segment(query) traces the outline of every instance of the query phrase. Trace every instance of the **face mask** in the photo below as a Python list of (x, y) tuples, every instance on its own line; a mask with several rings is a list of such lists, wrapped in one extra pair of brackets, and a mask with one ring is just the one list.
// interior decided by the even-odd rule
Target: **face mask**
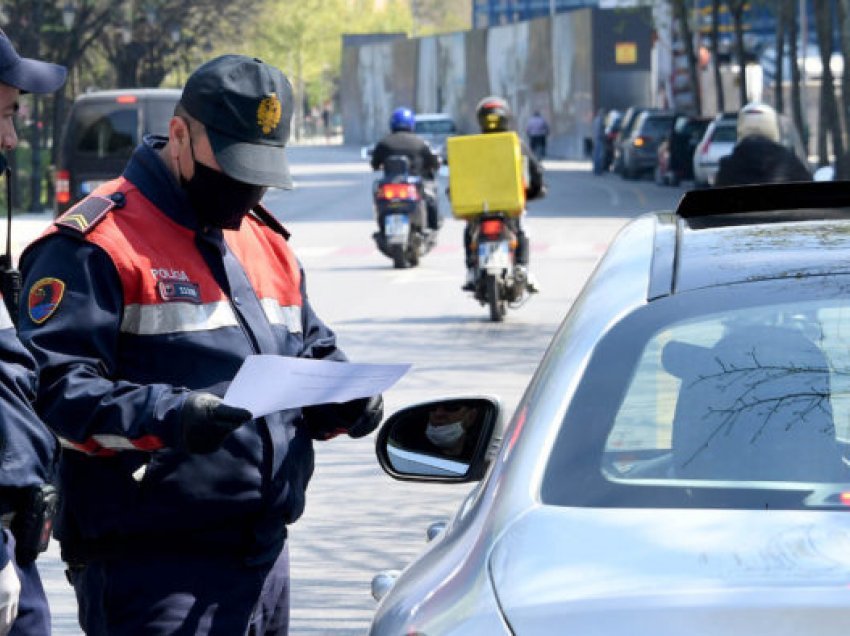
[(240, 182), (197, 161), (190, 136), (190, 146), (195, 172), (190, 180), (180, 175), (180, 183), (186, 192), (191, 204), (202, 223), (225, 229), (237, 229), (245, 215), (260, 202), (265, 191), (265, 187)]
[(455, 423), (436, 426), (432, 424), (428, 424), (426, 428), (425, 435), (432, 443), (441, 448), (450, 448), (456, 445), (460, 441), (464, 434), (464, 429), (460, 421)]

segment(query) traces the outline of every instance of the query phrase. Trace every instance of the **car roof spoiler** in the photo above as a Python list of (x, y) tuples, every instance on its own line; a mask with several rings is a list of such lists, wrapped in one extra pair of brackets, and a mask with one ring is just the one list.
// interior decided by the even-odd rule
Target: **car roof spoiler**
[[(800, 182), (722, 187), (689, 191), (681, 198), (675, 214), (684, 219), (735, 214), (758, 215), (763, 220), (780, 216), (782, 220), (792, 220), (796, 217), (811, 219), (814, 215), (826, 218), (850, 218), (850, 210), (842, 210), (838, 208), (850, 208), (850, 181), (825, 181), (821, 182)], [(742, 223), (753, 222), (753, 218), (747, 221), (742, 219)]]

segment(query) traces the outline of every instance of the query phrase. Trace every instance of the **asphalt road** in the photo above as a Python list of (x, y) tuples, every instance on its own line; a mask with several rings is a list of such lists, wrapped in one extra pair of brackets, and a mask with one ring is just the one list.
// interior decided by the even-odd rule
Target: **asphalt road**
[[(547, 199), (530, 203), (527, 224), (531, 240), (531, 266), (543, 290), (499, 325), (489, 322), (487, 310), (459, 289), (463, 279), (462, 222), (447, 217), (437, 247), (413, 270), (397, 270), (374, 248), (371, 197), (372, 175), (356, 148), (306, 146), (292, 148), (288, 154), (297, 186), (293, 192), (270, 192), (265, 201), (292, 233), (291, 244), (306, 268), (309, 297), (318, 314), (337, 332), (340, 343), (354, 362), (412, 362), (412, 370), (384, 396), (387, 414), (406, 404), (441, 396), (463, 394), (495, 394), (501, 397), (507, 417), (511, 414), (552, 335), (610, 240), (626, 220), (646, 211), (674, 208), (684, 188), (660, 188), (650, 181), (624, 181), (612, 175), (593, 177), (588, 162), (546, 161)], [(448, 517), (470, 487), (416, 484), (391, 480), (376, 464), (373, 435), (361, 440), (337, 439), (318, 445), (316, 473), (309, 489), (305, 515), (290, 529), (293, 585), (292, 635), (364, 635), (375, 607), (369, 591), (372, 575), (383, 569), (401, 569), (423, 547), (428, 524)], [(54, 544), (38, 562), (52, 606), (55, 635), (78, 635), (75, 601)], [(15, 245), (21, 247), (49, 221), (49, 215), (17, 217), (14, 229)], [(442, 210), (449, 217), (448, 201), (442, 200)]]

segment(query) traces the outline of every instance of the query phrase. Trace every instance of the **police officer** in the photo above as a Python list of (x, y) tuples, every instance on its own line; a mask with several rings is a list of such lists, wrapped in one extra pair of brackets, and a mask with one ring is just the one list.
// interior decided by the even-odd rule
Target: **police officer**
[(781, 135), (777, 112), (767, 104), (751, 103), (746, 105), (739, 111), (737, 123), (737, 142), (731, 154), (721, 158), (715, 182), (715, 186), (727, 186), (751, 184), (802, 181), (811, 181), (812, 177), (808, 167), (788, 148), (781, 143)]
[[(513, 129), (512, 112), (506, 100), (497, 96), (487, 96), (476, 105), (476, 116), (481, 132), (485, 134), (509, 131)], [(517, 247), (515, 255), (517, 267), (526, 274), (526, 288), (529, 293), (538, 293), (539, 287), (535, 278), (528, 270), (529, 256), (529, 240), (522, 221), (525, 211), (521, 215), (511, 219), (511, 224), (517, 236)], [(545, 188), (543, 180), (543, 166), (521, 139), (521, 150), (527, 173), (525, 191), (526, 199), (533, 199), (545, 196)], [(467, 272), (465, 281), (462, 287), (463, 291), (473, 291), (475, 282), (475, 255), (471, 247), (472, 241), (470, 225), (468, 222), (464, 230), (464, 244)]]
[(399, 155), (406, 156), (410, 161), (409, 175), (422, 177), (428, 212), (428, 224), (431, 229), (439, 229), (442, 224), (442, 219), (439, 211), (436, 178), (440, 165), (439, 157), (433, 153), (428, 144), (414, 132), (415, 126), (415, 116), (412, 110), (406, 107), (399, 107), (392, 112), (389, 124), (392, 132), (376, 144), (371, 157), (371, 165), (374, 170), (382, 169), (385, 162), (390, 156)]
[(80, 622), (86, 634), (287, 634), (289, 611), (288, 525), (300, 517), (314, 462), (312, 441), (345, 433), (356, 438), (374, 430), (383, 414), (381, 397), (289, 410), (253, 420), (249, 412), (222, 404), (221, 396), (248, 354), (266, 354), (345, 361), (333, 332), (316, 316), (307, 299), (304, 273), (287, 243), (288, 233), (259, 202), (268, 187), (292, 187), (283, 150), (289, 135), (294, 98), (289, 80), (276, 68), (250, 56), (224, 55), (202, 65), (189, 76), (166, 137), (147, 137), (135, 151), (122, 176), (103, 185), (69, 211), (23, 253), (21, 264), (27, 301), (20, 312), (20, 335), (41, 363), (40, 412), (68, 449), (59, 466), (63, 495), (56, 532), (78, 600)]
[[(25, 635), (50, 633), (50, 616), (47, 601), (35, 564), (36, 550), (29, 544), (33, 530), (45, 530), (32, 527), (31, 520), (49, 524), (49, 519), (39, 518), (37, 507), (45, 503), (43, 498), (54, 472), (57, 444), (55, 438), (38, 418), (30, 405), (36, 393), (36, 363), (17, 338), (13, 324), (5, 303), (0, 301), (0, 514), (5, 518), (0, 543), (0, 635), (11, 634)], [(18, 109), (18, 98), (21, 93), (50, 93), (63, 86), (67, 73), (64, 67), (42, 61), (20, 57), (7, 36), (0, 30), (0, 147), (4, 151), (15, 149), (18, 141), (14, 125), (14, 116)]]

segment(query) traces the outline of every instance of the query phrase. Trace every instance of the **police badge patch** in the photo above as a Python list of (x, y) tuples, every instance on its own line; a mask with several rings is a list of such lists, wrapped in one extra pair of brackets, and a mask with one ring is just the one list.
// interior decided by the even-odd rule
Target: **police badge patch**
[(28, 295), (28, 313), (31, 320), (36, 324), (42, 324), (55, 313), (63, 297), (65, 288), (65, 283), (59, 279), (53, 278), (42, 278), (33, 284)]
[(201, 304), (200, 288), (198, 284), (188, 281), (163, 279), (157, 282), (157, 289), (161, 299), (165, 302), (188, 302), (194, 304)]

